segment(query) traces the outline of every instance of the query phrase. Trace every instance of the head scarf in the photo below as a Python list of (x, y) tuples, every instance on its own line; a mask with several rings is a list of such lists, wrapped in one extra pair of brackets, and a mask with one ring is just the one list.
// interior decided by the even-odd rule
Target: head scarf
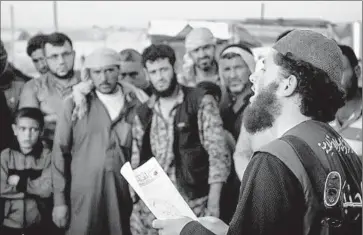
[(188, 53), (200, 47), (207, 45), (215, 45), (216, 43), (216, 41), (211, 31), (207, 28), (195, 28), (187, 35), (185, 41), (185, 45), (187, 53)]
[(255, 70), (256, 63), (255, 62), (254, 57), (252, 54), (245, 50), (240, 47), (234, 46), (230, 47), (229, 47), (222, 51), (221, 56), (221, 57), (229, 53), (233, 53), (238, 55), (244, 60), (248, 67), (251, 73), (253, 73)]
[(108, 48), (101, 48), (94, 50), (92, 53), (85, 57), (84, 66), (84, 68), (88, 69), (93, 68), (108, 66), (113, 65), (120, 65), (121, 60), (121, 56), (115, 50)]

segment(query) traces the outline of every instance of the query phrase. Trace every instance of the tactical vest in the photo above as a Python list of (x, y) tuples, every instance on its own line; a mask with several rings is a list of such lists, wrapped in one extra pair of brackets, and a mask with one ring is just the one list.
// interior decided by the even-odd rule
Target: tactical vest
[[(198, 88), (191, 88), (180, 86), (184, 94), (184, 99), (182, 103), (177, 106), (174, 122), (174, 135), (173, 150), (175, 158), (174, 160), (175, 164), (177, 189), (184, 195), (185, 195), (190, 199), (200, 198), (208, 195), (209, 191), (208, 177), (209, 173), (209, 159), (207, 151), (204, 148), (199, 138), (198, 117), (198, 112), (202, 99), (206, 93), (208, 92)], [(153, 156), (150, 143), (150, 132), (153, 113), (152, 109), (145, 103), (139, 107), (137, 113), (143, 126), (144, 134), (140, 152), (140, 165), (145, 162)]]
[[(362, 229), (361, 225), (362, 213), (362, 164), (361, 160), (339, 134), (335, 131), (327, 124), (310, 120), (300, 124), (290, 130), (281, 138), (273, 141), (261, 148), (258, 152), (267, 152), (273, 155), (279, 159), (289, 168), (299, 181), (303, 189), (306, 206), (306, 210), (304, 216), (304, 235), (337, 234), (362, 234)], [(354, 220), (359, 222), (351, 225), (337, 227), (332, 229), (331, 225), (327, 220), (332, 210), (338, 218), (343, 218), (342, 223), (349, 223)], [(335, 186), (328, 180), (326, 180), (332, 171), (342, 183), (337, 187), (333, 187), (334, 191), (329, 191), (329, 186)], [(287, 142), (286, 138), (291, 136), (300, 140), (302, 146), (297, 146)], [(310, 166), (301, 160), (301, 154), (309, 154), (306, 159), (315, 160), (310, 162)], [(317, 177), (310, 177), (318, 172), (322, 172), (326, 177), (316, 180)], [(329, 193), (337, 197), (329, 204)]]

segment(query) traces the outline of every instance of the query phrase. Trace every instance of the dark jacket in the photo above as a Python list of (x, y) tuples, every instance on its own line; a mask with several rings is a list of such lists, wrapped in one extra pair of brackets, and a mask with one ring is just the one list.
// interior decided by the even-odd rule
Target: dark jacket
[(233, 137), (237, 140), (240, 133), (243, 117), (244, 110), (248, 106), (250, 97), (254, 94), (251, 89), (251, 84), (249, 84), (240, 95), (234, 96), (227, 91), (223, 94), (222, 99), (220, 106), (221, 115), (225, 129), (232, 133)]
[(12, 121), (12, 116), (9, 108), (7, 104), (5, 95), (1, 90), (0, 93), (0, 142), (0, 151), (1, 151), (6, 148), (10, 147), (14, 140), (14, 135), (11, 127)]
[(16, 74), (13, 70), (8, 67), (0, 76), (0, 90), (3, 91), (6, 98), (7, 104), (12, 114), (17, 110), (21, 93), (24, 85), (25, 83), (23, 79)]
[[(197, 116), (200, 103), (207, 91), (197, 88), (182, 87), (184, 94), (184, 101), (176, 109), (176, 114), (174, 122), (174, 135), (175, 137), (173, 147), (175, 156), (177, 187), (181, 191), (191, 199), (202, 197), (208, 195), (209, 189), (208, 179), (209, 163), (208, 153), (204, 148), (200, 140), (198, 130), (198, 121)], [(150, 143), (150, 132), (152, 116), (152, 111), (145, 102), (139, 109), (137, 113), (144, 127), (145, 133), (144, 135), (140, 153), (140, 164), (142, 164), (150, 158), (152, 154)]]
[[(3, 225), (13, 228), (23, 228), (23, 226), (27, 227), (38, 224), (43, 220), (48, 219), (43, 217), (49, 217), (51, 214), (43, 214), (42, 206), (50, 196), (52, 191), (51, 180), (51, 152), (40, 144), (34, 146), (33, 151), (26, 155), (21, 152), (18, 147), (14, 147), (6, 149), (1, 152), (0, 187), (0, 198), (5, 200), (4, 214), (5, 216)], [(8, 178), (13, 175), (21, 177), (16, 187), (8, 184)], [(29, 165), (25, 166), (25, 161)], [(23, 209), (25, 205), (26, 210)], [(24, 170), (27, 166), (28, 168)]]

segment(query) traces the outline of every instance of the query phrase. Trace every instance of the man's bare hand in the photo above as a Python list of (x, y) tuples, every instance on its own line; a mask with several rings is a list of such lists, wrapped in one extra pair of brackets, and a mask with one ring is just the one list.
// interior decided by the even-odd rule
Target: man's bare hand
[(221, 183), (214, 183), (210, 185), (210, 189), (208, 197), (207, 211), (206, 215), (216, 217), (218, 218), (220, 215), (220, 197), (223, 184)]
[(153, 227), (154, 228), (158, 230), (159, 234), (160, 235), (179, 235), (185, 225), (194, 220), (191, 220), (193, 219), (186, 217), (184, 217), (179, 219), (159, 220), (154, 220), (152, 225)]
[(20, 177), (17, 175), (12, 175), (8, 177), (8, 184), (13, 186), (17, 186), (18, 182), (19, 184)]
[(68, 207), (65, 205), (60, 205), (62, 206), (57, 206), (53, 208), (52, 217), (53, 217), (53, 221), (59, 228), (63, 228), (67, 225), (69, 213), (68, 212)]

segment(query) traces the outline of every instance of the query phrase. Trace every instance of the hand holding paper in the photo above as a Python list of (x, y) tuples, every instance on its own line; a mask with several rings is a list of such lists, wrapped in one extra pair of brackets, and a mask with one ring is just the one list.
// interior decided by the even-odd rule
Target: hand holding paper
[(169, 178), (154, 157), (133, 171), (129, 162), (128, 162), (122, 167), (120, 172), (154, 215), (158, 219), (175, 219), (183, 217), (188, 217), (194, 220), (198, 219), (177, 190)]

